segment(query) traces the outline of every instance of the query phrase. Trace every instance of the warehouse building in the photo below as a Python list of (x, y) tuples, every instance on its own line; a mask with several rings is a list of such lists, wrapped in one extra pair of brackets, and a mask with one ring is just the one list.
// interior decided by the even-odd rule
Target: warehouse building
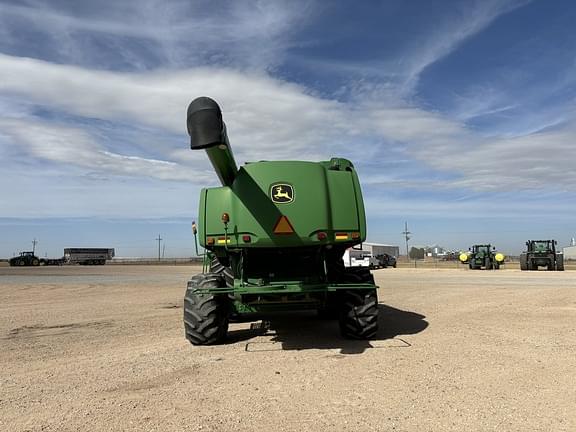
[(576, 246), (569, 246), (563, 248), (564, 258), (566, 260), (576, 260)]
[(391, 255), (395, 257), (399, 257), (399, 246), (390, 245), (386, 244), (370, 243), (362, 243), (362, 250), (371, 252), (371, 255), (375, 257), (379, 255), (386, 254)]

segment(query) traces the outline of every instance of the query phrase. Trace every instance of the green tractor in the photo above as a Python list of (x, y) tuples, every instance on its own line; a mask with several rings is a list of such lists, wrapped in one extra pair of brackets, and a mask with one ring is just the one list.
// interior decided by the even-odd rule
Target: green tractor
[(318, 310), (323, 316), (338, 317), (341, 335), (348, 338), (367, 339), (376, 336), (378, 325), (378, 310), (377, 287), (369, 270), (365, 268), (345, 268), (342, 257), (346, 249), (361, 243), (366, 239), (365, 211), (359, 181), (353, 164), (346, 159), (336, 158), (321, 162), (287, 161), (261, 161), (237, 167), (230, 146), (220, 108), (214, 100), (201, 96), (188, 105), (187, 124), (192, 150), (204, 149), (223, 186), (201, 189), (198, 228), (193, 224), (195, 238), (207, 250), (203, 274), (194, 275), (188, 283), (184, 301), (184, 324), (186, 338), (194, 345), (220, 344), (226, 337), (230, 320), (267, 315), (289, 310)]
[(475, 245), (470, 248), (468, 252), (462, 253), (459, 256), (460, 263), (468, 264), (469, 268), (473, 270), (477, 269), (496, 270), (500, 268), (500, 266), (504, 264), (505, 258), (504, 254), (498, 252), (489, 244), (482, 245)]
[(19, 256), (11, 258), (9, 261), (9, 266), (38, 266), (42, 264), (41, 260), (31, 251), (24, 252), (20, 252)]
[(521, 253), (520, 258), (520, 266), (521, 270), (537, 270), (541, 267), (546, 267), (548, 271), (564, 271), (564, 261), (562, 252), (557, 252), (556, 249), (557, 242), (554, 240), (530, 240), (526, 242), (527, 250)]

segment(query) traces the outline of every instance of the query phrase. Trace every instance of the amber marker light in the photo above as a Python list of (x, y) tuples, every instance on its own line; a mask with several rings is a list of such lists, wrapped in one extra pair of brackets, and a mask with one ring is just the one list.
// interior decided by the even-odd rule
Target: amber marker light
[(228, 213), (224, 212), (222, 215), (221, 219), (224, 224), (230, 223), (229, 222), (230, 218)]
[(353, 232), (351, 236), (353, 240), (358, 240), (360, 237), (360, 233), (358, 232)]
[(206, 242), (208, 246), (209, 245), (214, 245), (215, 241), (216, 240), (212, 237), (208, 237)]

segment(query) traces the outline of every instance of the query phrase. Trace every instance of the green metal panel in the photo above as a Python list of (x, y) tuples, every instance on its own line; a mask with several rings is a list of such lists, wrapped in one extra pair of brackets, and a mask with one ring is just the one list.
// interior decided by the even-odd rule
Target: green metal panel
[[(240, 168), (232, 185), (202, 190), (199, 222), (200, 244), (206, 247), (206, 237), (215, 238), (215, 247), (224, 246), (225, 232), (221, 214), (227, 213), (230, 219), (228, 224), (227, 247), (288, 247), (318, 245), (338, 242), (334, 233), (343, 232), (348, 233), (357, 232), (361, 234), (361, 238), (353, 240), (349, 238), (349, 243), (358, 243), (365, 239), (365, 220), (363, 204), (357, 177), (351, 163), (343, 159), (337, 159), (343, 163), (339, 170), (326, 162), (321, 163), (293, 161), (249, 163)], [(282, 216), (286, 217), (294, 230), (294, 234), (275, 234), (274, 228)], [(278, 185), (284, 202), (274, 202)], [(321, 231), (328, 233), (327, 240), (318, 240), (317, 235)], [(251, 240), (248, 244), (242, 240), (242, 235), (250, 235)]]
[(330, 197), (332, 222), (335, 228), (345, 231), (358, 231), (359, 227), (358, 220), (358, 214), (354, 205), (356, 201), (355, 196), (354, 187), (350, 173), (346, 171), (328, 171), (327, 179), (328, 181), (328, 192)]

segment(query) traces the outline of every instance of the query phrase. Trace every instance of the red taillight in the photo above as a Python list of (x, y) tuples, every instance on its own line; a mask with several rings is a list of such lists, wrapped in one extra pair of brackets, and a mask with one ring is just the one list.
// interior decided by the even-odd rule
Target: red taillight
[(327, 237), (327, 233), (325, 232), (318, 232), (317, 235), (318, 240), (325, 240)]
[(242, 238), (245, 243), (250, 243), (251, 241), (251, 236), (249, 235), (243, 235)]

